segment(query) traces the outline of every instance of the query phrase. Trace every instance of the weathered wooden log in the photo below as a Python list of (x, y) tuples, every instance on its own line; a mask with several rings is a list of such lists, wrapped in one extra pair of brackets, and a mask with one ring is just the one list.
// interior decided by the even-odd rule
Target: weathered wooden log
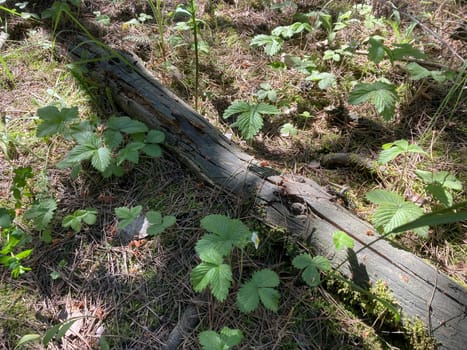
[[(332, 196), (310, 179), (281, 176), (260, 166), (259, 162), (239, 149), (204, 118), (150, 75), (137, 58), (106, 50), (89, 42), (83, 42), (72, 49), (71, 54), (77, 61), (82, 60), (92, 78), (107, 86), (112, 92), (113, 99), (126, 114), (144, 122), (151, 128), (163, 130), (167, 137), (165, 146), (182, 160), (184, 164), (202, 179), (260, 207), (266, 223), (281, 226), (314, 246), (320, 254), (327, 256), (335, 267), (348, 258), (347, 252), (336, 252), (333, 246), (332, 235), (337, 230), (343, 231), (355, 239), (355, 251), (372, 242), (377, 236), (373, 227), (334, 202)], [(404, 314), (410, 318), (419, 316), (444, 349), (463, 349), (467, 343), (467, 294), (465, 289), (414, 255), (384, 240), (380, 240), (358, 253), (338, 270), (350, 278), (356, 278), (357, 273), (366, 277), (371, 284), (380, 279), (384, 280), (395, 296)], [(373, 231), (374, 237), (367, 234)]]

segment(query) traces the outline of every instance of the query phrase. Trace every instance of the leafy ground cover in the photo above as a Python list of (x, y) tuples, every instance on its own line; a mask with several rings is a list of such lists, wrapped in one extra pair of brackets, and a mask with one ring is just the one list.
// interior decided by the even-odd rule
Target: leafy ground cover
[[(1, 46), (0, 147), (0, 220), (2, 228), (1, 342), (4, 349), (13, 349), (23, 334), (55, 335), (48, 347), (59, 349), (98, 348), (127, 349), (162, 348), (187, 305), (199, 305), (201, 323), (182, 341), (181, 348), (224, 349), (239, 343), (238, 348), (275, 349), (431, 348), (432, 343), (418, 323), (403, 328), (383, 306), (329, 276), (316, 288), (327, 265), (281, 231), (261, 225), (235, 199), (194, 179), (168, 152), (159, 152), (163, 136), (121, 116), (105, 88), (86, 81), (65, 51), (68, 38), (85, 31), (108, 45), (136, 53), (157, 78), (192, 105), (245, 150), (280, 171), (311, 177), (337, 195), (344, 205), (385, 232), (426, 211), (447, 207), (465, 200), (466, 158), (465, 43), (462, 39), (462, 16), (466, 7), (460, 3), (400, 1), (395, 9), (386, 1), (350, 4), (343, 2), (192, 1), (180, 7), (178, 2), (89, 0), (14, 4), (0, 0), (1, 29), (10, 36)], [(399, 235), (398, 241), (460, 282), (466, 284), (466, 223), (462, 222)], [(245, 235), (225, 245), (224, 233), (208, 222), (214, 213), (242, 220)], [(148, 212), (153, 238), (124, 240), (117, 232), (143, 212)], [(61, 340), (51, 328), (73, 319)], [(374, 286), (375, 294), (391, 302), (390, 293), (381, 285)], [(395, 206), (405, 208), (397, 222), (386, 221), (388, 211), (396, 218)], [(206, 250), (220, 240), (224, 243), (219, 256)], [(257, 250), (247, 243), (250, 232), (256, 233)], [(344, 162), (335, 161), (337, 153), (345, 155)], [(241, 288), (237, 283), (243, 276), (247, 282)], [(324, 167), (324, 157), (334, 166)]]

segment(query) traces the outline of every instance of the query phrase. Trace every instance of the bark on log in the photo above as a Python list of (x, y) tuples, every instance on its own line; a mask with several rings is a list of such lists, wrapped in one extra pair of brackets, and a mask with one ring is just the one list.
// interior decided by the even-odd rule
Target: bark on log
[[(356, 241), (354, 252), (375, 240), (376, 236), (367, 236), (368, 231), (375, 232), (374, 228), (334, 202), (332, 196), (310, 179), (280, 176), (260, 166), (258, 161), (243, 152), (225, 137), (205, 119), (179, 98), (160, 84), (139, 62), (136, 57), (113, 53), (87, 41), (72, 48), (71, 53), (76, 60), (84, 60), (89, 73), (93, 78), (110, 88), (115, 102), (130, 116), (144, 122), (151, 128), (163, 130), (167, 136), (166, 147), (179, 157), (192, 171), (208, 183), (222, 188), (246, 200), (251, 200), (265, 212), (264, 222), (284, 227), (315, 247), (319, 253), (329, 258), (335, 267), (347, 258), (348, 252), (336, 252), (333, 246), (332, 235), (336, 230), (344, 231)], [(372, 282), (381, 279), (385, 281), (398, 301), (403, 313), (411, 318), (417, 316), (423, 321), (444, 349), (463, 349), (467, 343), (467, 294), (465, 289), (419, 258), (387, 241), (380, 240), (350, 259), (339, 270), (350, 278), (365, 278)]]

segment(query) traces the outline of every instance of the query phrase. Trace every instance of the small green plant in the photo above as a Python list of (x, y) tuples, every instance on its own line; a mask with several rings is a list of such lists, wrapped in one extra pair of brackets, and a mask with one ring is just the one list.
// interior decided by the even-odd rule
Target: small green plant
[(76, 177), (79, 172), (83, 161), (90, 161), (91, 165), (105, 177), (124, 175), (124, 162), (139, 164), (139, 154), (143, 153), (151, 157), (159, 157), (163, 153), (160, 144), (164, 142), (165, 136), (160, 130), (149, 130), (145, 124), (127, 117), (112, 117), (102, 124), (90, 121), (80, 121), (77, 107), (59, 109), (55, 106), (47, 106), (39, 109), (37, 113), (41, 121), (37, 129), (37, 137), (47, 137), (57, 134), (61, 134), (66, 138), (74, 140), (77, 145), (67, 154), (66, 158), (56, 165), (60, 168), (72, 167), (72, 176)]
[(265, 103), (252, 103), (244, 101), (235, 101), (224, 111), (223, 118), (226, 119), (238, 113), (238, 119), (230, 126), (237, 127), (240, 131), (242, 136), (245, 140), (249, 140), (256, 136), (263, 126), (263, 119), (262, 115), (269, 115), (280, 114), (280, 111), (275, 106)]
[(274, 89), (269, 83), (265, 82), (264, 82), (260, 84), (260, 89), (256, 92), (256, 96), (259, 100), (263, 100), (267, 99), (274, 104), (277, 100), (277, 90)]
[(57, 201), (53, 198), (42, 198), (35, 201), (32, 205), (24, 214), (23, 219), (31, 221), (34, 226), (40, 233), (40, 238), (43, 242), (48, 243), (52, 242), (51, 229), (51, 225), (55, 212), (57, 208)]
[(165, 59), (167, 54), (166, 51), (167, 50), (165, 41), (164, 36), (164, 31), (166, 24), (166, 19), (164, 16), (164, 5), (165, 3), (161, 0), (148, 0), (150, 7), (154, 17), (155, 17), (158, 28), (159, 41), (159, 45), (161, 49), (163, 59)]
[(119, 229), (123, 229), (132, 223), (140, 214), (142, 210), (142, 207), (143, 206), (139, 205), (131, 208), (125, 207), (119, 207), (114, 209), (114, 211), (119, 221), (117, 228)]
[(153, 236), (158, 235), (165, 231), (168, 228), (172, 226), (176, 223), (176, 217), (171, 215), (166, 216), (162, 216), (159, 211), (149, 211), (145, 214), (149, 224), (147, 231), (148, 235)]
[(369, 102), (373, 104), (379, 114), (386, 120), (391, 120), (394, 116), (396, 104), (399, 98), (394, 84), (382, 81), (378, 81), (374, 83), (357, 83), (349, 95), (349, 103), (355, 105)]
[(227, 327), (223, 327), (219, 333), (211, 330), (201, 332), (198, 337), (203, 350), (228, 350), (240, 344), (243, 339), (243, 334), (240, 330), (236, 329), (231, 329)]
[(86, 209), (79, 209), (68, 215), (63, 218), (62, 225), (64, 228), (69, 227), (75, 231), (76, 233), (80, 232), (83, 224), (84, 223), (88, 225), (95, 225), (97, 218), (97, 210), (92, 208)]
[(199, 90), (199, 54), (202, 48), (204, 52), (208, 53), (208, 47), (206, 43), (201, 41), (199, 37), (200, 37), (201, 33), (200, 28), (200, 23), (204, 22), (200, 19), (197, 18), (197, 13), (198, 9), (195, 0), (189, 0), (187, 5), (180, 5), (177, 7), (175, 12), (187, 15), (190, 19), (186, 22), (180, 22), (176, 25), (178, 29), (187, 30), (191, 30), (193, 37), (193, 45), (195, 57), (194, 56), (195, 66), (195, 110), (198, 110)]
[(325, 72), (321, 72), (313, 70), (310, 75), (306, 77), (306, 80), (311, 81), (318, 82), (318, 87), (322, 90), (326, 90), (332, 87), (336, 87), (337, 86), (336, 77), (333, 73)]
[[(237, 248), (242, 252), (247, 244), (253, 242), (256, 246), (258, 239), (239, 219), (231, 219), (222, 215), (209, 215), (201, 220), (201, 226), (208, 231), (196, 244), (195, 249), (199, 256), (201, 263), (192, 270), (191, 278), (193, 287), (196, 292), (200, 292), (209, 287), (211, 292), (216, 299), (222, 302), (226, 299), (233, 282), (233, 274), (231, 265), (226, 262), (226, 258), (230, 257), (233, 249)], [(279, 278), (276, 273), (268, 269), (264, 269), (254, 273), (250, 281), (244, 284), (240, 289), (237, 295), (237, 305), (241, 311), (246, 313), (255, 310), (259, 305), (260, 301), (268, 310), (278, 311), (279, 292), (275, 289), (279, 284)]]
[(295, 268), (303, 270), (301, 275), (304, 282), (311, 287), (317, 287), (321, 283), (320, 272), (323, 272), (331, 270), (331, 265), (328, 259), (322, 256), (318, 256), (312, 257), (308, 254), (302, 254), (297, 256), (293, 259), (292, 263)]

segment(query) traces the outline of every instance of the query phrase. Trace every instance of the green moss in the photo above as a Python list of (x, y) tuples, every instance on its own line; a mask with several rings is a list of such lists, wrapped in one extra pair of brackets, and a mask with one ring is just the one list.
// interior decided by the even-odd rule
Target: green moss
[(0, 283), (0, 316), (0, 330), (3, 330), (0, 334), (0, 342), (3, 341), (8, 348), (13, 348), (16, 344), (16, 343), (23, 335), (38, 332), (33, 328), (37, 328), (38, 321), (36, 319), (34, 310), (29, 306), (36, 303), (34, 296), (31, 292), (22, 288), (19, 288), (8, 283)]

